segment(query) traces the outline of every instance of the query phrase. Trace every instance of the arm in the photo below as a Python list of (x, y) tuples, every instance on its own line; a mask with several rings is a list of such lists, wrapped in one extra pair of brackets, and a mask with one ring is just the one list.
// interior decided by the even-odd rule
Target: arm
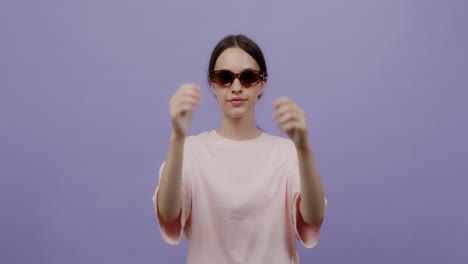
[(185, 136), (178, 136), (174, 133), (171, 134), (169, 149), (167, 155), (166, 162), (162, 174), (159, 186), (158, 198), (157, 201), (160, 214), (164, 221), (169, 222), (173, 221), (179, 216), (181, 207), (182, 170)]
[(300, 147), (296, 146), (298, 156), (300, 177), (301, 195), (301, 199), (299, 209), (304, 221), (310, 225), (321, 225), (324, 217), (325, 207), (323, 189), (321, 181), (317, 167), (313, 157), (312, 147), (309, 142)]
[(325, 206), (325, 202), (322, 185), (318, 170), (313, 157), (312, 148), (308, 136), (305, 114), (301, 108), (290, 99), (286, 97), (282, 97), (273, 102), (275, 110), (273, 117), (277, 119), (278, 125), (288, 136), (294, 143), (297, 152), (300, 178), (300, 199), (299, 210), (305, 222), (310, 225), (315, 226), (320, 226), (324, 218)]
[(182, 194), (182, 174), (185, 138), (191, 123), (194, 109), (200, 102), (200, 95), (198, 86), (191, 84), (183, 84), (172, 97), (170, 101), (170, 111), (173, 130), (171, 134), (170, 142), (165, 165), (163, 169), (160, 181), (157, 202), (157, 206), (162, 219), (167, 222), (173, 221), (180, 215)]

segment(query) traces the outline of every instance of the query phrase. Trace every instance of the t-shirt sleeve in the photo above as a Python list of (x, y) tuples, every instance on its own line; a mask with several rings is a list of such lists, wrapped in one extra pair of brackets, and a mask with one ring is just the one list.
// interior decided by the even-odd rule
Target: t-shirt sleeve
[[(301, 214), (299, 207), (300, 202), (301, 198), (300, 191), (300, 175), (297, 154), (295, 147), (294, 150), (290, 155), (289, 167), (288, 182), (288, 195), (289, 204), (291, 215), (294, 232), (297, 238), (301, 243), (301, 244), (307, 248), (312, 248), (317, 245), (321, 226), (312, 226), (305, 222)], [(328, 202), (326, 198), (323, 199), (326, 206)]]
[[(168, 244), (175, 245), (179, 244), (181, 240), (183, 233), (187, 233), (191, 211), (191, 180), (190, 175), (185, 168), (187, 164), (185, 156), (184, 159), (184, 163), (182, 173), (182, 186), (181, 203), (181, 207), (179, 215), (176, 219), (170, 222), (164, 221), (159, 212), (158, 204), (157, 202), (159, 190), (159, 183), (155, 190), (152, 199), (159, 227), (159, 230), (162, 237)], [(163, 162), (160, 167), (159, 172), (159, 181), (160, 183), (165, 162)]]

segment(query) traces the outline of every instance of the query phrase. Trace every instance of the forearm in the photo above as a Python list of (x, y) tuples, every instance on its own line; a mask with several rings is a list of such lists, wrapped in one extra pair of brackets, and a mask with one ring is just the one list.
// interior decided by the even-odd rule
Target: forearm
[(182, 171), (185, 137), (181, 136), (177, 136), (173, 133), (172, 133), (169, 147), (159, 186), (157, 203), (158, 202), (159, 213), (164, 220), (168, 222), (175, 220), (178, 216), (180, 212), (181, 206), (182, 182)]
[(302, 216), (305, 222), (311, 225), (319, 225), (322, 223), (324, 216), (325, 206), (323, 190), (321, 181), (317, 167), (314, 159), (311, 145), (308, 142), (303, 148), (297, 148), (300, 176), (300, 185), (301, 199), (299, 207)]

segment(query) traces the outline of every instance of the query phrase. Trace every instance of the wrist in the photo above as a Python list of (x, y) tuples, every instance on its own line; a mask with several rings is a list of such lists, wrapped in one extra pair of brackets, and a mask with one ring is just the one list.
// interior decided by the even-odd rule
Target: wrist
[(312, 147), (310, 141), (307, 139), (304, 140), (299, 142), (295, 144), (295, 146), (297, 151), (303, 153), (308, 152), (312, 152)]
[(172, 131), (171, 136), (171, 141), (173, 140), (180, 141), (184, 141), (186, 136), (186, 135)]

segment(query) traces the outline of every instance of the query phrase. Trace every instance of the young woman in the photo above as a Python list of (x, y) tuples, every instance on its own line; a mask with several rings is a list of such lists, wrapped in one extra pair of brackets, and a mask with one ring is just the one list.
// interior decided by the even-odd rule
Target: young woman
[(217, 129), (194, 136), (187, 136), (193, 113), (201, 99), (199, 86), (192, 84), (183, 84), (170, 99), (170, 112), (173, 128), (166, 160), (162, 164), (159, 171), (159, 184), (155, 191), (153, 199), (162, 238), (170, 244), (178, 244), (184, 232), (189, 242), (188, 263), (206, 264), (211, 263), (299, 263), (295, 240), (299, 239), (303, 245), (310, 248), (316, 245), (326, 206), (321, 180), (313, 156), (312, 147), (308, 137), (305, 114), (303, 110), (289, 98), (283, 97), (273, 101), (274, 116), (279, 127), (288, 135), (289, 139), (274, 136), (257, 129), (254, 117), (254, 109), (266, 86), (268, 77), (264, 56), (255, 42), (243, 35), (230, 35), (221, 40), (213, 50), (209, 66), (208, 80), (222, 112), (221, 124)]

